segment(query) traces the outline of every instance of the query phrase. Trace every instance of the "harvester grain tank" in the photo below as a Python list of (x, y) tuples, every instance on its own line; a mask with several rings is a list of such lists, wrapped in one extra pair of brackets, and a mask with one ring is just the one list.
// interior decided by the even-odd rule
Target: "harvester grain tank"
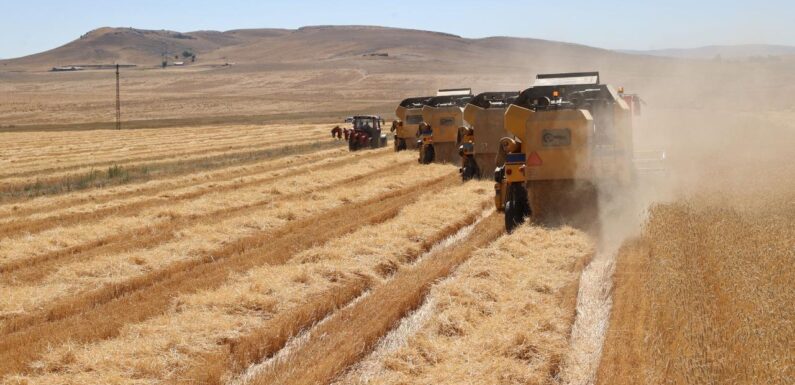
[(422, 114), (422, 109), (425, 105), (432, 97), (428, 96), (426, 97), (417, 97), (404, 99), (397, 107), (395, 113), (398, 119), (393, 124), (395, 137), (394, 140), (394, 147), (396, 152), (408, 149), (415, 149), (418, 147), (416, 139), (419, 126), (423, 119)]
[(463, 180), (485, 176), (491, 177), (496, 165), (495, 159), (500, 145), (500, 139), (507, 135), (504, 125), (504, 115), (508, 105), (514, 101), (520, 92), (486, 92), (476, 95), (465, 107), (463, 113), (464, 122), (470, 127), (460, 127), (459, 132), (459, 154), (461, 158), (461, 166), (460, 171)]
[(622, 94), (612, 87), (601, 83), (598, 72), (537, 75), (534, 86), (523, 91), (505, 111), (505, 130), (514, 136), (502, 139), (498, 159), (499, 167), (495, 173), (496, 207), (505, 212), (505, 228), (510, 231), (528, 216), (538, 223), (565, 222), (587, 225), (596, 218), (598, 195), (630, 184), (633, 174), (632, 158), (633, 154), (632, 123), (631, 109)]
[(346, 122), (351, 123), (352, 127), (345, 133), (348, 146), (350, 151), (356, 151), (362, 149), (383, 147), (387, 145), (387, 139), (386, 135), (381, 133), (382, 129), (383, 120), (380, 116), (366, 115), (360, 115), (347, 118)]
[(463, 108), (473, 97), (470, 88), (448, 89), (439, 90), (436, 97), (431, 98), (422, 109), (422, 115), (425, 130), (418, 130), (419, 162), (424, 163), (458, 163), (459, 159), (457, 141), (459, 128), (464, 126), (463, 115)]

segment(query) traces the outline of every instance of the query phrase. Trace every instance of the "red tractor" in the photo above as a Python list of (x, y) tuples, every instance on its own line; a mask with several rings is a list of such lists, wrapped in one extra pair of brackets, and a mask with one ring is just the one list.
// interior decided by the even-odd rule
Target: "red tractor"
[(384, 124), (384, 120), (378, 116), (361, 115), (363, 116), (354, 116), (346, 119), (346, 122), (352, 123), (352, 129), (348, 130), (347, 132), (343, 131), (349, 146), (349, 151), (356, 151), (361, 149), (386, 147), (387, 143), (387, 135), (381, 133), (382, 124)]

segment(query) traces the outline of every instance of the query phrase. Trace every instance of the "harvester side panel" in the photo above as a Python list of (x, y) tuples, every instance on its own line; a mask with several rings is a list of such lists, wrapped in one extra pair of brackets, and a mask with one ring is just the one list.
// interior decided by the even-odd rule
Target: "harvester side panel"
[(500, 143), (500, 139), (509, 135), (504, 126), (505, 116), (505, 108), (492, 108), (486, 109), (469, 103), (464, 110), (464, 121), (474, 128), (474, 155), (476, 162), (482, 171), (486, 171), (489, 176), (496, 166), (495, 159), (499, 149)]
[(464, 125), (462, 108), (455, 106), (435, 107), (425, 106), (422, 110), (423, 119), (426, 123), (430, 124), (433, 131), (433, 139), (434, 143), (457, 142), (458, 128)]
[(398, 106), (395, 113), (398, 118), (404, 123), (399, 127), (395, 133), (396, 138), (404, 139), (408, 149), (412, 149), (417, 147), (416, 142), (418, 127), (422, 120), (422, 108), (407, 108), (402, 106)]
[(504, 127), (504, 119), (505, 109), (495, 108), (479, 110), (474, 126), (475, 128), (474, 132), (475, 152), (479, 154), (496, 154), (499, 149), (499, 143), (500, 139), (508, 135)]
[[(515, 125), (523, 123), (523, 127), (508, 127), (513, 131), (524, 131), (522, 138), (524, 151), (527, 155), (526, 170), (527, 181), (591, 178), (593, 172), (591, 160), (591, 138), (594, 126), (591, 114), (586, 110), (571, 109), (542, 111), (536, 112), (513, 105), (506, 113), (506, 120)], [(522, 123), (518, 118), (525, 118)]]

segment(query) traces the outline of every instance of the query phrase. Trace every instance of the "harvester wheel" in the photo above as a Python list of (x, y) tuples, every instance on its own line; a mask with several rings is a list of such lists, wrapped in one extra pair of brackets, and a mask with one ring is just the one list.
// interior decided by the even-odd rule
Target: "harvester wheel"
[(530, 216), (532, 213), (527, 197), (527, 190), (520, 184), (515, 183), (508, 186), (508, 190), (506, 198), (505, 210), (505, 227), (507, 232), (511, 233), (515, 228), (524, 223), (526, 217)]
[(407, 149), (407, 147), (405, 139), (401, 138), (395, 138), (394, 143), (396, 153)]
[(480, 177), (480, 172), (476, 162), (475, 161), (474, 157), (470, 155), (465, 157), (464, 161), (464, 165), (462, 168), (461, 173), (462, 181), (466, 182), (471, 179)]
[(425, 164), (429, 164), (433, 162), (435, 157), (435, 151), (433, 146), (431, 145), (427, 145), (422, 148), (420, 163)]

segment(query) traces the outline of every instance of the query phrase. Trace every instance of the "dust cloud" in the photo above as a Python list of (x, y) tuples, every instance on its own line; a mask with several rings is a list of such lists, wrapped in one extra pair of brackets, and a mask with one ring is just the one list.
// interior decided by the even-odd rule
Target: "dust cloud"
[[(738, 210), (760, 210), (767, 195), (791, 192), (795, 171), (791, 157), (795, 143), (795, 72), (790, 70), (795, 58), (761, 62), (744, 60), (726, 62), (711, 60), (675, 61), (652, 68), (645, 74), (617, 66), (602, 68), (603, 83), (625, 86), (628, 92), (637, 92), (646, 102), (642, 116), (636, 119), (633, 135), (635, 152), (665, 153), (662, 170), (638, 173), (634, 184), (628, 189), (615, 189), (614, 185), (600, 186), (599, 215), (600, 229), (594, 258), (582, 273), (577, 308), (577, 316), (570, 340), (571, 347), (560, 375), (563, 384), (594, 384), (612, 307), (612, 277), (618, 250), (625, 241), (641, 234), (650, 206), (673, 201), (696, 201), (700, 204), (727, 207)], [(626, 79), (626, 84), (615, 84)]]

